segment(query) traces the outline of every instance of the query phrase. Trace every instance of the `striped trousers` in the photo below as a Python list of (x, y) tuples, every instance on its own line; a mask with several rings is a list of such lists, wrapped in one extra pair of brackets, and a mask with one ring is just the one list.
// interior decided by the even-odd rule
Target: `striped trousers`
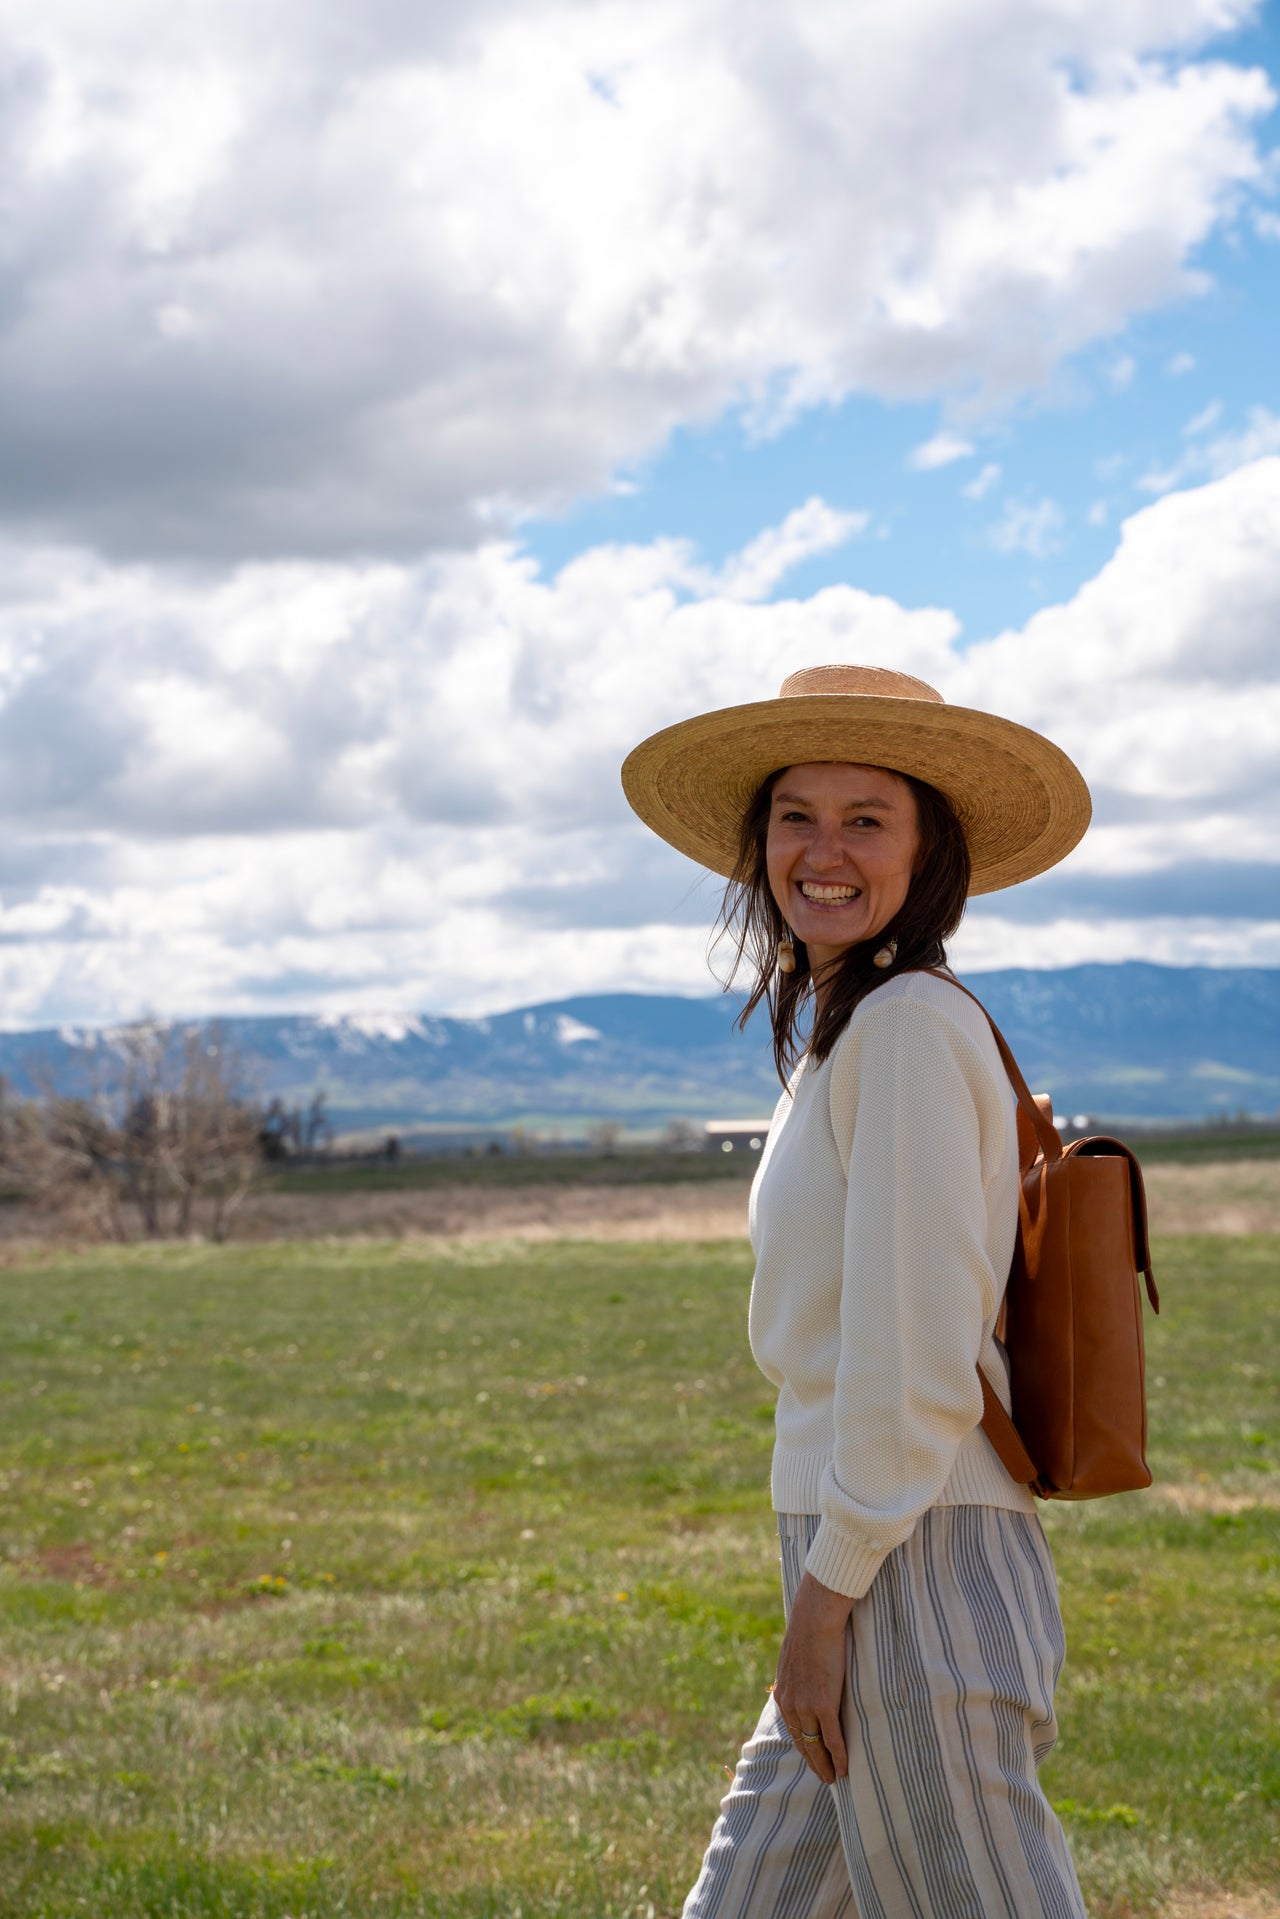
[[(684, 1906), (684, 1919), (1083, 1919), (1085, 1910), (1062, 1830), (1038, 1783), (1037, 1769), (1057, 1739), (1053, 1697), (1065, 1649), (1052, 1560), (1037, 1517), (1018, 1512), (964, 1505), (928, 1509), (907, 1541), (886, 1558), (868, 1593), (855, 1603), (849, 1629), (842, 1718), (850, 1776), (827, 1787), (806, 1767), (771, 1698), (742, 1755), (698, 1878)], [(788, 1614), (818, 1521), (812, 1516), (780, 1515), (784, 1596)]]

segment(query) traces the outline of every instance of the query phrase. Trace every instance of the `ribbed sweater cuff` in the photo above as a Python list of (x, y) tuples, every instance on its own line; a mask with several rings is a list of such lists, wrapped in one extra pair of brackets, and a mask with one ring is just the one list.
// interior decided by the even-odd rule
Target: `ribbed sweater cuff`
[(870, 1587), (887, 1553), (887, 1548), (876, 1547), (849, 1534), (841, 1532), (825, 1517), (821, 1522), (806, 1558), (805, 1569), (824, 1587), (853, 1599), (861, 1598)]
[[(948, 1480), (934, 1503), (941, 1505), (974, 1504), (1031, 1512), (1036, 1504), (1028, 1489), (1011, 1479), (981, 1428), (975, 1428), (959, 1446)], [(823, 1486), (831, 1463), (830, 1455), (819, 1452), (795, 1452), (779, 1444), (775, 1447), (772, 1470), (773, 1506), (778, 1512), (820, 1514), (823, 1508)]]

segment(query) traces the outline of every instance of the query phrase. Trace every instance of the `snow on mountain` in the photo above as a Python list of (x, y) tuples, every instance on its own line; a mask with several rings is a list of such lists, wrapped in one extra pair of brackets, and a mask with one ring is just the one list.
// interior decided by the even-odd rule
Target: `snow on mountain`
[(556, 1036), (561, 1045), (568, 1046), (575, 1045), (585, 1041), (598, 1041), (604, 1037), (599, 1029), (588, 1025), (568, 1014), (562, 1013), (556, 1016), (555, 1025)]

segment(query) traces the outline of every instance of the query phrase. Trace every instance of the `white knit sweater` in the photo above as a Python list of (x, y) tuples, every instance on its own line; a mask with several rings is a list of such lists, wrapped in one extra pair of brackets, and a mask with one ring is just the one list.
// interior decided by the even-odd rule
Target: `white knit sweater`
[(949, 982), (918, 972), (889, 980), (862, 1000), (826, 1062), (802, 1061), (777, 1107), (751, 1197), (751, 1236), (757, 1260), (750, 1306), (750, 1346), (763, 1373), (779, 1388), (772, 1484), (776, 1510), (822, 1515), (806, 1568), (825, 1586), (853, 1598), (866, 1593), (882, 1561), (931, 1505), (979, 1504), (1033, 1512), (1032, 1494), (1011, 1479), (981, 1429), (979, 1359), (1008, 1406), (1006, 1365), (993, 1333), (1010, 1263), (1016, 1229), (1018, 1162), (1014, 1098), (983, 1013)]

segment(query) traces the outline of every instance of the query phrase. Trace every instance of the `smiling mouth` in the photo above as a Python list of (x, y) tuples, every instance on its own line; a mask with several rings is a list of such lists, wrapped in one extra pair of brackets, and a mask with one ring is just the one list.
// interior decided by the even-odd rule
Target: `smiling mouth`
[(818, 903), (843, 904), (849, 903), (861, 896), (862, 889), (854, 886), (844, 886), (802, 881), (798, 883), (802, 894), (808, 900)]

